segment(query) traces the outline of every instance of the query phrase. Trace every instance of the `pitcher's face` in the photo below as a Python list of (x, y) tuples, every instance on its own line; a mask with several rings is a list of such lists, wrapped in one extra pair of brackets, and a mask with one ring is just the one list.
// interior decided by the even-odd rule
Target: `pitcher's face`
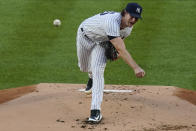
[(125, 13), (125, 15), (122, 19), (122, 23), (121, 23), (124, 28), (128, 27), (132, 27), (138, 20), (138, 18), (132, 16), (128, 13)]

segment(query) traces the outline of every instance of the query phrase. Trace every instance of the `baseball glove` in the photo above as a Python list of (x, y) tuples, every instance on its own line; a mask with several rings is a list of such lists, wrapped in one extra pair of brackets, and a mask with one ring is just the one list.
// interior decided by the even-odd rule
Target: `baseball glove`
[(108, 60), (113, 61), (117, 59), (118, 57), (118, 52), (111, 42), (109, 41), (105, 41), (107, 42), (103, 42), (102, 41), (101, 46), (105, 48), (105, 55)]

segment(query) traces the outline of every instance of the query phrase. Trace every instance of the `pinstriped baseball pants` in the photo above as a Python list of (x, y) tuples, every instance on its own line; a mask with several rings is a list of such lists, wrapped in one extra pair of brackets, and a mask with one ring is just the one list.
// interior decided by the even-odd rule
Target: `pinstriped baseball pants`
[(92, 73), (93, 83), (92, 89), (92, 93), (91, 110), (96, 109), (101, 110), (101, 104), (103, 99), (104, 81), (104, 72), (106, 65), (107, 60), (105, 56), (105, 49), (102, 47), (97, 43), (92, 41), (83, 35), (86, 35), (80, 30), (81, 26), (80, 26), (77, 33), (77, 40), (76, 38), (77, 44), (76, 42), (77, 49), (78, 65), (81, 71), (84, 72)]

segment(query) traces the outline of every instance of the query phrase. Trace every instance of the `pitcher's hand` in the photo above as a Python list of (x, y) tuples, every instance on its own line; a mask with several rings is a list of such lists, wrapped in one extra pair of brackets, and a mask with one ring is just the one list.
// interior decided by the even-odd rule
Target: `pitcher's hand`
[(141, 78), (145, 76), (145, 72), (142, 68), (138, 67), (139, 68), (135, 68), (134, 70), (136, 77)]

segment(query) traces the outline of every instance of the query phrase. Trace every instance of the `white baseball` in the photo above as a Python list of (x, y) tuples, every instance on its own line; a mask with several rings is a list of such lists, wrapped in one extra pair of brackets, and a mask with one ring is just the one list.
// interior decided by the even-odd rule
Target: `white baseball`
[(53, 22), (53, 25), (56, 26), (60, 26), (61, 25), (61, 21), (59, 19), (55, 19)]

